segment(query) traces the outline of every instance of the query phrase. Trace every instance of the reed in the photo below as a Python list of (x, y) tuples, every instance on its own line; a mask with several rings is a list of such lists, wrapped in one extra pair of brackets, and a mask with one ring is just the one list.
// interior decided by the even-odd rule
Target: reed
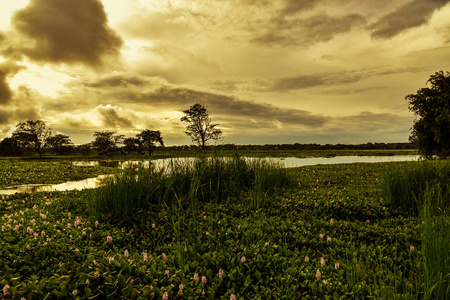
[(438, 190), (443, 196), (433, 201), (443, 201), (440, 203), (434, 203), (433, 207), (437, 208), (448, 207), (450, 203), (450, 195), (449, 191), (450, 185), (450, 161), (444, 160), (432, 161), (408, 162), (400, 164), (390, 164), (385, 173), (383, 184), (383, 190), (384, 198), (387, 204), (405, 211), (417, 216), (421, 210), (424, 200), (424, 195), (427, 187), (434, 190)]
[(246, 159), (238, 156), (230, 157), (215, 156), (207, 158), (198, 158), (191, 161), (173, 159), (170, 164), (158, 170), (152, 167), (145, 169), (141, 167), (136, 170), (128, 170), (122, 175), (114, 178), (98, 189), (92, 204), (94, 214), (101, 214), (115, 217), (132, 216), (140, 212), (149, 210), (155, 205), (165, 204), (169, 205), (177, 199), (184, 204), (195, 208), (198, 202), (214, 202), (219, 203), (231, 201), (239, 201), (240, 196), (250, 194), (254, 196), (256, 208), (262, 205), (266, 196), (281, 188), (290, 185), (291, 180), (281, 165), (273, 163), (260, 159)]

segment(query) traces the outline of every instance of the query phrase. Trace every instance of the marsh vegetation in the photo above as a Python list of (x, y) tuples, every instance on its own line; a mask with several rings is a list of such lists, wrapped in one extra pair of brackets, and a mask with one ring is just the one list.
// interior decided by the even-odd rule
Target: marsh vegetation
[[(241, 158), (225, 159), (218, 157), (188, 164), (174, 162), (171, 172), (143, 169), (128, 172), (98, 189), (67, 192), (20, 194), (2, 197), (0, 201), (1, 251), (0, 285), (5, 298), (86, 298), (177, 299), (199, 298), (212, 299), (336, 299), (344, 298), (357, 299), (445, 299), (449, 293), (449, 233), (449, 161), (425, 162), (403, 162), (310, 166), (281, 170), (275, 165)], [(32, 177), (43, 172), (37, 164), (25, 170)]]

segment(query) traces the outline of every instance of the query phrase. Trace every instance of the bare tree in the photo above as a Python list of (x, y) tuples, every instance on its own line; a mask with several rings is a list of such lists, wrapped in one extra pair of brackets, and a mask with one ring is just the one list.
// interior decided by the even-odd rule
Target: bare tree
[(42, 150), (45, 146), (47, 139), (51, 134), (51, 129), (47, 128), (45, 124), (42, 120), (33, 121), (29, 120), (29, 121), (19, 123), (16, 128), (12, 135), (13, 138), (21, 143), (26, 146), (30, 145), (30, 146), (34, 147), (35, 151), (38, 153), (40, 158), (42, 158)]
[(221, 139), (222, 135), (222, 130), (215, 128), (220, 124), (211, 124), (211, 118), (207, 109), (201, 104), (197, 103), (192, 106), (187, 110), (182, 112), (186, 115), (180, 119), (183, 122), (187, 122), (186, 131), (184, 131), (186, 135), (190, 136), (193, 142), (198, 145), (203, 154), (206, 150), (206, 142), (211, 139), (216, 140)]

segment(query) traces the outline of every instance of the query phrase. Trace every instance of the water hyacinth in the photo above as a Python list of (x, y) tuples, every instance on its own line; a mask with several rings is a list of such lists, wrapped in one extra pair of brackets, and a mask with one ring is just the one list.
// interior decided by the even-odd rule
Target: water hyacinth
[(324, 258), (322, 257), (321, 256), (320, 262), (322, 266), (325, 266), (326, 263)]
[(113, 240), (112, 236), (107, 236), (107, 243), (110, 244), (114, 241)]
[(202, 276), (201, 281), (204, 285), (205, 284), (207, 283), (207, 279), (206, 276)]
[(316, 271), (316, 278), (319, 279), (323, 276), (322, 275), (319, 269)]
[(10, 295), (9, 288), (11, 287), (7, 284), (6, 284), (3, 289), (3, 294), (5, 297)]
[(124, 252), (124, 257), (128, 258), (129, 256), (129, 252), (126, 248)]
[(164, 300), (168, 300), (169, 298), (168, 294), (166, 291), (163, 295), (162, 299)]
[(230, 300), (236, 300), (236, 298), (235, 294), (231, 294), (230, 296)]

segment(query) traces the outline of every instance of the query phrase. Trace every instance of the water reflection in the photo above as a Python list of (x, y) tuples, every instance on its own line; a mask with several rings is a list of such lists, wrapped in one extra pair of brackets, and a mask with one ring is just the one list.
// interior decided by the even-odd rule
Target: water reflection
[[(265, 158), (267, 161), (276, 163), (287, 168), (325, 164), (371, 163), (402, 161), (416, 161), (421, 157), (418, 155), (400, 155), (396, 156), (345, 156), (325, 157), (303, 158), (290, 157), (284, 158)], [(38, 184), (17, 186), (0, 190), (0, 195), (10, 195), (15, 193), (49, 191), (54, 191), (79, 190), (89, 188), (95, 188), (105, 183), (106, 180), (115, 175), (101, 175), (95, 178), (91, 178), (77, 181), (69, 181), (64, 183), (52, 185), (40, 185)], [(190, 157), (183, 158), (172, 158), (160, 159), (149, 161), (80, 161), (66, 162), (75, 166), (101, 166), (126, 169), (131, 167), (136, 168), (140, 166), (146, 168), (151, 165), (157, 169), (163, 168), (169, 172), (172, 162), (184, 164), (192, 164), (198, 158)], [(247, 157), (244, 159), (253, 160), (257, 160), (261, 158), (253, 158)]]
[(11, 195), (17, 193), (22, 193), (26, 192), (31, 193), (35, 192), (52, 191), (59, 191), (80, 190), (90, 188), (96, 188), (101, 185), (105, 183), (107, 179), (115, 175), (99, 175), (98, 177), (92, 178), (76, 181), (70, 181), (59, 184), (33, 184), (16, 186), (0, 190), (0, 195)]
[[(345, 156), (323, 157), (301, 158), (294, 157), (278, 158), (263, 158), (268, 161), (278, 163), (285, 167), (289, 168), (313, 165), (328, 164), (366, 163), (392, 162), (397, 161), (416, 161), (421, 157), (418, 155), (397, 155), (395, 156)], [(120, 168), (125, 169), (125, 168), (142, 166), (142, 167), (147, 168), (152, 164), (156, 169), (163, 167), (167, 168), (173, 161), (181, 163), (192, 163), (198, 158), (192, 157), (185, 157), (181, 158), (171, 158), (159, 159), (148, 161), (78, 161), (69, 162), (75, 166), (100, 166)], [(261, 158), (248, 157), (244, 157), (245, 159), (252, 160), (257, 160)]]

